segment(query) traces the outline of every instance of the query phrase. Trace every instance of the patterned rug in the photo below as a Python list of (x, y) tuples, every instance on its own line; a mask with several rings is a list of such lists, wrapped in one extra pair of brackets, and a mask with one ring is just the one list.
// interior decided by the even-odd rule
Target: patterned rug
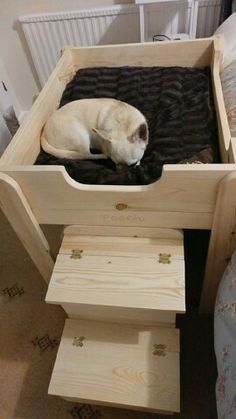
[[(162, 415), (79, 404), (65, 401), (57, 397), (49, 396), (47, 390), (65, 320), (65, 314), (60, 307), (53, 305), (47, 305), (44, 301), (46, 290), (45, 284), (3, 215), (0, 212), (0, 234), (1, 238), (0, 259), (1, 284), (0, 289), (0, 308), (1, 312), (0, 337), (0, 419), (7, 419), (153, 419), (161, 419), (167, 417)], [(187, 288), (187, 314), (178, 317), (177, 325), (181, 330), (181, 414), (172, 415), (173, 419), (216, 419), (214, 388), (216, 376), (216, 371), (213, 347), (213, 339), (212, 316), (199, 316), (197, 312), (208, 236), (206, 232), (188, 232), (185, 237)], [(56, 254), (59, 245), (61, 228), (55, 227), (46, 227), (45, 232)]]

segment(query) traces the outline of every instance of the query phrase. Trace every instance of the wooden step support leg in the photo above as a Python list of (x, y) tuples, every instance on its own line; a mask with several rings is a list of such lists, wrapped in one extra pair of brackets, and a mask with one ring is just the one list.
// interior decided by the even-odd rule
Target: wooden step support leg
[(233, 173), (223, 178), (219, 186), (217, 197), (210, 241), (205, 274), (201, 299), (200, 308), (200, 313), (212, 313), (214, 310), (215, 299), (219, 283), (223, 273), (232, 254), (236, 245), (236, 173)]
[(21, 189), (16, 181), (7, 175), (0, 173), (0, 207), (22, 243), (44, 279), (48, 283), (54, 266), (54, 262), (50, 254), (49, 245)]

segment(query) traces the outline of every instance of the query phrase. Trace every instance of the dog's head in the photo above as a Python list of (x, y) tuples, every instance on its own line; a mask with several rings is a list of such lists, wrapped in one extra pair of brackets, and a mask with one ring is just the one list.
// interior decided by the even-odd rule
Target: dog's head
[(140, 162), (143, 156), (148, 143), (148, 136), (149, 136), (147, 123), (143, 122), (136, 128), (134, 132), (130, 134), (124, 129), (114, 129), (109, 131), (93, 129), (99, 137), (102, 145), (103, 152), (109, 157), (117, 164), (127, 164), (128, 166), (133, 165)]

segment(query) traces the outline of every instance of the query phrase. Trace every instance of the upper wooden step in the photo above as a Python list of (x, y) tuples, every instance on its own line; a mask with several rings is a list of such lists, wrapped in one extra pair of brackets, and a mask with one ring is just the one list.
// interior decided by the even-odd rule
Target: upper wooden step
[(179, 331), (173, 328), (169, 328), (134, 325), (124, 325), (109, 323), (76, 320), (67, 320), (58, 352), (49, 388), (49, 394), (56, 395), (82, 402), (109, 405), (140, 410), (160, 411), (169, 413), (179, 411), (180, 396), (179, 373)]
[(70, 317), (80, 316), (84, 314), (86, 319), (93, 316), (105, 319), (111, 316), (112, 320), (116, 318), (120, 319), (124, 309), (124, 317), (136, 316), (138, 310), (143, 310), (145, 320), (145, 311), (159, 312), (160, 316), (156, 321), (161, 321), (165, 318), (171, 323), (171, 317), (168, 317), (168, 313), (184, 312), (185, 306), (184, 262), (183, 247), (183, 239), (181, 235), (174, 239), (168, 238), (122, 237), (70, 235), (66, 234), (63, 239), (60, 251), (58, 255), (46, 297), (46, 301), (52, 303), (58, 303), (64, 306)]

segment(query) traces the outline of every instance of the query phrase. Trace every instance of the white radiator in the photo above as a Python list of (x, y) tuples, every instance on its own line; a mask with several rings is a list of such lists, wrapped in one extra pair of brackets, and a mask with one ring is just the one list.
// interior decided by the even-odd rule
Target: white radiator
[[(107, 7), (97, 9), (26, 15), (19, 17), (32, 57), (41, 85), (43, 86), (59, 58), (61, 49), (66, 45), (82, 46), (134, 42), (139, 42), (140, 38), (139, 17), (139, 9), (137, 5), (132, 4)], [(189, 21), (189, 14), (188, 5), (181, 5), (177, 7), (175, 3), (168, 2), (168, 7), (164, 4), (153, 5), (147, 7), (146, 20), (149, 36), (159, 33), (170, 33), (185, 32)], [(219, 18), (220, 0), (200, 0), (199, 5), (199, 16), (197, 28), (197, 36), (202, 37), (211, 35), (217, 26)]]
[(43, 86), (59, 58), (61, 49), (66, 45), (79, 46), (83, 46), (132, 42), (139, 42), (139, 18), (138, 9), (136, 5), (113, 6), (104, 8), (95, 9), (42, 14), (28, 15), (20, 16), (19, 19), (22, 24), (23, 29), (33, 60), (41, 85)]
[(219, 0), (203, 0), (199, 2), (198, 16), (197, 35), (198, 39), (199, 38), (211, 36), (214, 32), (218, 26), (219, 22), (220, 11), (221, 5), (221, 1)]

